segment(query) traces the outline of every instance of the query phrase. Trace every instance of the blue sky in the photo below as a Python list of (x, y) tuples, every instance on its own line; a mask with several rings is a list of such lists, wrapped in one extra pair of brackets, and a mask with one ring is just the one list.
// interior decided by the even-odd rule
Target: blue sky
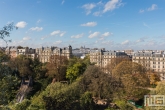
[[(2, 27), (8, 23), (13, 22), (19, 29), (11, 32), (11, 36), (12, 42), (8, 45), (15, 45), (28, 46), (34, 48), (45, 46), (55, 46), (62, 47), (67, 46), (70, 44), (73, 48), (77, 48), (81, 46), (92, 48), (106, 48), (106, 50), (114, 50), (133, 49), (137, 50), (144, 49), (164, 49), (165, 45), (165, 0), (0, 0), (0, 27)], [(6, 44), (2, 41), (0, 41), (0, 46), (4, 46)]]

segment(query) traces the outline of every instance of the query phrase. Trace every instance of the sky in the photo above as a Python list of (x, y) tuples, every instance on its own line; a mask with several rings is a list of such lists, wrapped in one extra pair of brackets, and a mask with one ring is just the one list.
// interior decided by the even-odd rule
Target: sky
[[(13, 41), (7, 44), (10, 46), (28, 46), (32, 48), (38, 48), (44, 46), (49, 46), (65, 47), (70, 45), (74, 48), (78, 48), (82, 46), (89, 48), (104, 48), (107, 50), (122, 50), (126, 49), (143, 50), (141, 49), (149, 50), (147, 49), (154, 50), (165, 50), (165, 0), (0, 0), (0, 30), (4, 26), (8, 24), (13, 22), (19, 29), (11, 31), (10, 39)], [(4, 41), (0, 40), (0, 46), (4, 46), (6, 45)]]

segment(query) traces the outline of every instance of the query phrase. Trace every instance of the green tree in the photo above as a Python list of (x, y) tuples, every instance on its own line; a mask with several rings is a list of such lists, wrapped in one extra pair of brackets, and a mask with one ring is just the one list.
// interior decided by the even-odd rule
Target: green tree
[(82, 74), (83, 74), (84, 70), (85, 72), (86, 65), (84, 63), (80, 63), (78, 62), (76, 63), (71, 67), (68, 68), (66, 74), (66, 79), (67, 77), (70, 81), (71, 82), (72, 82), (76, 79)]
[[(10, 68), (6, 65), (2, 64), (2, 62), (7, 61), (9, 57), (3, 54), (5, 53), (1, 52), (0, 53), (0, 105), (5, 105), (12, 100), (15, 94), (16, 90), (16, 89), (18, 82), (16, 77), (12, 76), (12, 72)], [(1, 29), (0, 30), (0, 39), (2, 39), (5, 43), (6, 41), (6, 46), (7, 44), (7, 43), (11, 41), (12, 40), (6, 40), (7, 37), (10, 37), (10, 32), (15, 28), (17, 28), (12, 24), (14, 23), (9, 23), (11, 24), (8, 24)]]
[(119, 82), (116, 81), (115, 78), (110, 75), (103, 72), (99, 67), (91, 65), (92, 66), (88, 66), (88, 67), (82, 77), (84, 77), (81, 80), (81, 84), (80, 82), (81, 88), (85, 91), (89, 91), (94, 95), (92, 96), (99, 97), (100, 99), (104, 98), (107, 98), (108, 100), (112, 100), (113, 94), (113, 93), (117, 92), (119, 85), (120, 87)]
[(23, 55), (19, 55), (17, 58), (13, 59), (12, 58), (9, 62), (9, 66), (14, 70), (18, 70), (19, 71), (19, 75), (22, 77), (32, 76), (32, 68), (30, 67), (32, 63), (32, 60), (29, 58), (25, 58), (27, 57)]
[(92, 93), (91, 93), (87, 91), (86, 93), (85, 91), (84, 95), (83, 93), (80, 99), (80, 105), (83, 110), (93, 110), (95, 105), (95, 104), (92, 98)]

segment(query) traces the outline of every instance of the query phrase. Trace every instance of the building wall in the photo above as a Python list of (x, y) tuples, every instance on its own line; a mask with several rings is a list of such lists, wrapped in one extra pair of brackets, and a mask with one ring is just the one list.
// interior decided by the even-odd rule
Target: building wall
[(106, 51), (103, 49), (95, 49), (97, 50), (94, 49), (90, 51), (90, 62), (93, 63), (94, 63), (98, 66), (102, 68), (105, 68), (109, 62), (110, 62), (112, 58), (121, 58), (128, 57), (125, 53), (125, 52), (110, 51)]
[(134, 54), (132, 60), (134, 62), (141, 64), (145, 67), (146, 67), (147, 70), (151, 70), (150, 71), (159, 73), (160, 75), (161, 80), (164, 80), (165, 78), (165, 58), (164, 53), (158, 52), (147, 52), (145, 51), (141, 52), (143, 51), (139, 51), (135, 53)]
[(72, 55), (72, 48), (73, 47), (69, 46), (64, 48), (52, 47), (47, 47), (37, 48), (36, 51), (37, 56), (42, 63), (49, 62), (50, 61), (50, 57), (56, 55), (61, 56), (65, 56), (69, 59)]

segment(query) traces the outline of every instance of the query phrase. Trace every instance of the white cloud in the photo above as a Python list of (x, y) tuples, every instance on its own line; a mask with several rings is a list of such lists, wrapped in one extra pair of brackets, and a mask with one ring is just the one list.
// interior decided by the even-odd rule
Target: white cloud
[(151, 4), (153, 5), (146, 10), (151, 11), (152, 11), (157, 9), (157, 5), (155, 4)]
[(107, 2), (104, 7), (103, 13), (104, 13), (108, 11), (112, 11), (117, 8), (118, 8), (122, 5), (122, 1), (121, 3), (122, 0), (111, 0)]
[(103, 34), (101, 34), (105, 37), (112, 35), (114, 33), (106, 32)]
[(140, 9), (139, 13), (144, 13), (146, 11), (153, 11), (157, 9), (159, 7), (155, 4), (152, 4), (152, 6), (144, 10), (145, 9)]
[(97, 6), (93, 3), (89, 3), (91, 4), (86, 4), (81, 7), (84, 8), (86, 11), (86, 15), (89, 15), (90, 14), (92, 9)]
[(91, 38), (98, 37), (100, 34), (100, 32), (95, 32), (91, 34), (87, 37), (89, 38)]
[(83, 37), (84, 34), (83, 33), (81, 34), (71, 36), (71, 38), (79, 38)]
[(33, 27), (29, 29), (32, 31), (42, 31), (43, 29), (43, 27)]
[(97, 11), (92, 14), (95, 16), (101, 16), (102, 14), (102, 12), (101, 11)]
[(97, 22), (87, 22), (89, 23), (81, 24), (81, 26), (93, 27), (97, 25)]
[(55, 30), (57, 31), (54, 31), (49, 35), (53, 36), (55, 36), (59, 35), (60, 37), (64, 36), (64, 35), (66, 32), (58, 30)]
[(26, 22), (22, 21), (21, 21), (17, 23), (16, 26), (16, 27), (20, 28), (24, 28), (27, 24)]
[(123, 41), (121, 44), (123, 45), (127, 45), (131, 42), (128, 40)]
[(59, 41), (55, 41), (54, 44), (57, 45), (62, 43), (62, 41), (60, 39)]
[(29, 37), (23, 37), (23, 40), (26, 41), (32, 39)]

